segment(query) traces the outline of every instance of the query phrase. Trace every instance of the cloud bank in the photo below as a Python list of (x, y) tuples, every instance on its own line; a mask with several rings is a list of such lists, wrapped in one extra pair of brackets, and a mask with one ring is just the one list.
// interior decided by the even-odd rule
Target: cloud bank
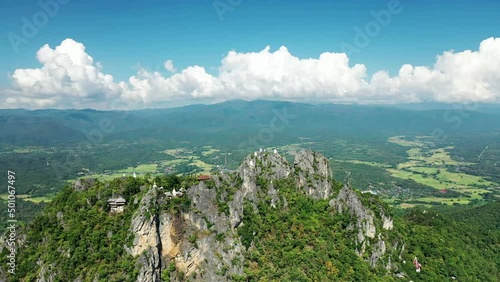
[(33, 69), (17, 69), (11, 74), (12, 88), (0, 90), (0, 101), (5, 108), (90, 108), (103, 109), (152, 107), (156, 104), (180, 101), (220, 101), (232, 99), (270, 99), (294, 101), (315, 101), (353, 103), (401, 103), (431, 101), (451, 103), (483, 102), (500, 103), (500, 38), (488, 38), (480, 43), (478, 51), (467, 50), (459, 52), (449, 51), (437, 56), (434, 66), (414, 66), (406, 64), (401, 67), (397, 76), (391, 76), (385, 71), (379, 71), (369, 77), (364, 64), (350, 65), (347, 54), (326, 52), (315, 58), (301, 59), (291, 54), (284, 46), (273, 52), (268, 45), (261, 52), (239, 53), (231, 50), (222, 60), (216, 75), (209, 74), (204, 67), (196, 65), (177, 71), (172, 60), (164, 61), (164, 67), (171, 75), (141, 69), (126, 81), (115, 81), (112, 75), (103, 73), (99, 63), (86, 53), (84, 45), (71, 39), (67, 39), (53, 49), (46, 44), (37, 53), (37, 58), (42, 67)]

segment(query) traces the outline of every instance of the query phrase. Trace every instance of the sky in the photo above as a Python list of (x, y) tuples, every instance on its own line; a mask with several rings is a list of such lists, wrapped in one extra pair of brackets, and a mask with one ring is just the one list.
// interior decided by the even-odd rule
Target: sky
[(261, 99), (311, 102), (379, 104), (434, 102), (455, 103), (473, 102), (500, 103), (500, 1), (424, 0), (350, 0), (321, 1), (237, 0), (147, 0), (143, 1), (47, 0), (3, 0), (0, 5), (0, 108), (70, 108), (129, 109), (167, 107), (197, 103), (212, 103), (235, 99), (252, 100)]

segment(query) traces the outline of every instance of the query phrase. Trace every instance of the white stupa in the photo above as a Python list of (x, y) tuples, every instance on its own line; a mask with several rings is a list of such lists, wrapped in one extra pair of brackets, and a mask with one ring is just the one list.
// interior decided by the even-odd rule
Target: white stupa
[(278, 153), (276, 148), (275, 150), (274, 148), (274, 154), (277, 154)]
[(137, 178), (137, 176), (135, 172), (133, 174), (134, 179), (135, 178)]
[(180, 191), (176, 191), (175, 187), (172, 192), (172, 195), (175, 197), (184, 195), (182, 194), (184, 193)]

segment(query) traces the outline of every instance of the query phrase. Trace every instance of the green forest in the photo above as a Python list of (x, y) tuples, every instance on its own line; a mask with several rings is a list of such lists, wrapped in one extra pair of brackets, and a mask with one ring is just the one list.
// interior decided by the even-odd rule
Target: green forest
[[(405, 238), (405, 252), (396, 270), (388, 273), (383, 268), (371, 268), (363, 257), (358, 257), (350, 239), (355, 236), (347, 230), (351, 217), (333, 213), (326, 200), (313, 200), (296, 191), (293, 185), (285, 180), (275, 182), (281, 195), (290, 199), (287, 208), (272, 209), (263, 202), (256, 207), (246, 202), (244, 224), (237, 232), (248, 251), (244, 263), (244, 275), (231, 278), (243, 281), (279, 281), (296, 279), (306, 281), (389, 281), (402, 272), (408, 281), (476, 281), (499, 281), (499, 258), (500, 140), (500, 116), (487, 111), (468, 112), (468, 118), (457, 128), (442, 118), (447, 110), (411, 110), (394, 107), (326, 104), (322, 105), (265, 101), (228, 101), (220, 104), (123, 112), (118, 111), (70, 110), (0, 110), (0, 166), (16, 173), (16, 216), (27, 248), (19, 252), (18, 276), (30, 281), (39, 274), (31, 272), (41, 261), (52, 262), (64, 271), (59, 281), (67, 281), (80, 277), (87, 282), (97, 275), (99, 281), (131, 281), (137, 270), (134, 260), (125, 250), (132, 240), (125, 229), (146, 189), (154, 182), (168, 189), (188, 188), (197, 182), (196, 175), (232, 173), (249, 153), (261, 149), (276, 150), (290, 161), (297, 151), (305, 148), (320, 152), (329, 160), (336, 183), (350, 183), (358, 192), (369, 206), (371, 202), (386, 206), (393, 214), (398, 238)], [(218, 209), (227, 214), (229, 208), (222, 195), (229, 201), (242, 181), (234, 178), (232, 186), (226, 183), (216, 191)], [(110, 216), (106, 201), (112, 194), (122, 194), (130, 204), (124, 213)], [(171, 213), (181, 213), (191, 208), (189, 200), (174, 199), (160, 208)], [(85, 191), (75, 191), (70, 187), (79, 178), (96, 178), (96, 185)], [(270, 131), (270, 121), (284, 112), (290, 117), (267, 137), (261, 133)], [(7, 218), (7, 190), (0, 193), (0, 218)], [(412, 262), (416, 256), (422, 265), (422, 272), (416, 273)], [(103, 120), (113, 125), (113, 130), (104, 131), (99, 126)], [(432, 134), (437, 127), (446, 133), (446, 138), (438, 138)], [(183, 277), (174, 269), (170, 269), (168, 276)], [(4, 232), (8, 222), (1, 220), (0, 232)], [(258, 179), (260, 185), (266, 185), (265, 179)], [(3, 248), (1, 260), (7, 259)], [(0, 178), (6, 184), (6, 174)]]
[[(498, 254), (500, 250), (500, 202), (494, 202), (478, 207), (471, 207), (458, 211), (451, 207), (417, 208), (399, 212), (395, 217), (396, 233), (390, 236), (404, 239), (405, 249), (397, 269), (390, 272), (380, 267), (372, 268), (363, 258), (356, 255), (352, 239), (355, 235), (347, 227), (352, 220), (349, 215), (335, 213), (329, 206), (327, 200), (313, 200), (297, 190), (292, 181), (285, 179), (273, 181), (275, 186), (288, 200), (287, 206), (280, 204), (276, 209), (271, 207), (265, 197), (255, 208), (248, 202), (244, 207), (246, 215), (238, 233), (247, 251), (244, 263), (245, 276), (231, 278), (236, 281), (397, 281), (394, 274), (405, 273), (405, 277), (414, 281), (445, 281), (455, 278), (459, 281), (498, 281), (500, 262)], [(167, 189), (187, 187), (197, 182), (192, 176), (170, 176), (148, 179), (127, 177), (107, 182), (97, 182), (86, 191), (75, 191), (70, 185), (63, 189), (32, 222), (20, 230), (26, 236), (18, 254), (17, 275), (10, 281), (31, 281), (38, 275), (32, 271), (40, 261), (51, 264), (60, 271), (55, 281), (70, 281), (79, 277), (84, 281), (92, 281), (97, 276), (99, 281), (134, 281), (137, 273), (134, 257), (127, 254), (125, 247), (131, 246), (132, 240), (128, 231), (129, 222), (138, 205), (134, 198), (141, 198), (153, 181)], [(114, 194), (122, 194), (130, 204), (123, 214), (110, 214), (106, 200)], [(172, 202), (158, 208), (173, 213), (189, 211), (190, 202), (185, 200)], [(385, 205), (374, 195), (359, 194), (365, 204), (373, 208)], [(411, 260), (416, 256), (422, 264), (422, 272), (416, 273)], [(0, 259), (4, 266), (7, 250), (3, 248)], [(335, 182), (335, 192), (342, 186)]]

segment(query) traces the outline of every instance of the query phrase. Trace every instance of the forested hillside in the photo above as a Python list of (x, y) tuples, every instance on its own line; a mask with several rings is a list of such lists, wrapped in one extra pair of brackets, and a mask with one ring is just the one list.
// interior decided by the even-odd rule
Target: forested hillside
[[(172, 281), (432, 281), (498, 281), (500, 232), (499, 201), (457, 212), (448, 208), (415, 209), (398, 216), (376, 196), (359, 192), (332, 179), (327, 160), (319, 154), (305, 151), (298, 154), (293, 165), (276, 153), (256, 153), (247, 157), (235, 173), (213, 175), (207, 182), (200, 182), (193, 176), (167, 176), (151, 178), (124, 177), (109, 181), (83, 180), (64, 188), (34, 221), (19, 231), (16, 276), (9, 276), (5, 267), (8, 251), (4, 243), (1, 251), (2, 277), (11, 281)], [(121, 196), (127, 204), (122, 212), (113, 210), (108, 201)], [(416, 272), (412, 261), (416, 256), (422, 265), (421, 272)]]

